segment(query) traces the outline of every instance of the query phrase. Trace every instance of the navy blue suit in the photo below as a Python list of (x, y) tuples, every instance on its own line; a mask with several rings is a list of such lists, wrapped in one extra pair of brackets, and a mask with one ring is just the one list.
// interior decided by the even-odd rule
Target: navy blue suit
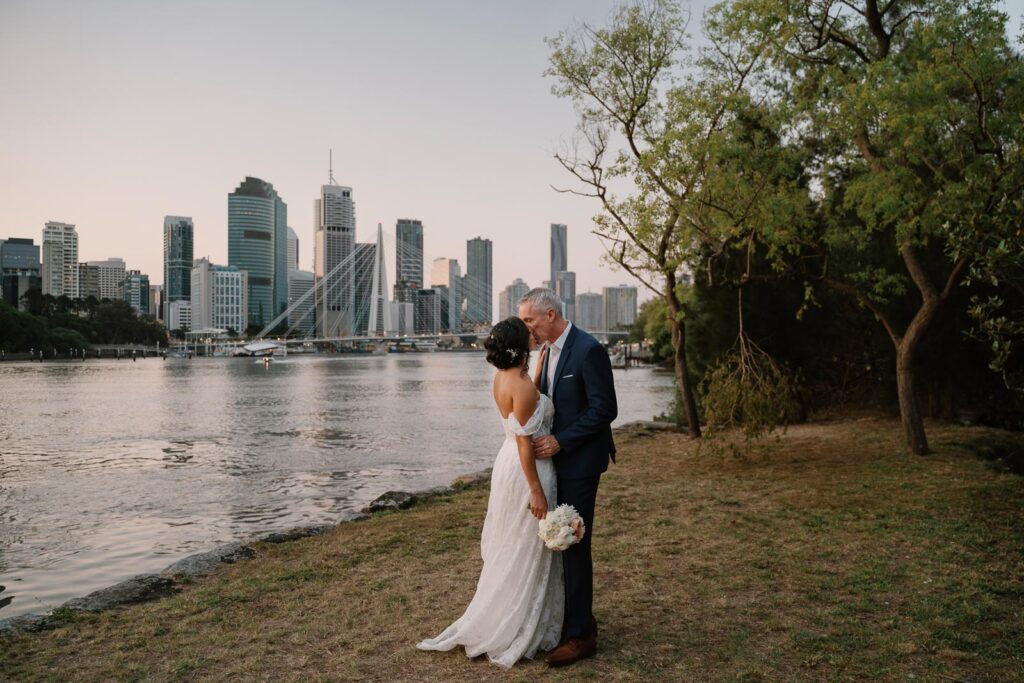
[(617, 406), (610, 360), (606, 351), (596, 339), (574, 325), (570, 330), (557, 362), (552, 387), (548, 386), (546, 361), (542, 370), (541, 391), (552, 396), (555, 410), (552, 432), (561, 447), (553, 459), (558, 479), (558, 504), (572, 504), (584, 520), (587, 531), (583, 539), (563, 553), (563, 565), (565, 573), (565, 625), (567, 638), (587, 638), (591, 632), (593, 581), (591, 545), (596, 497), (601, 473), (607, 470), (609, 458), (614, 459), (615, 449), (610, 425), (617, 415)]

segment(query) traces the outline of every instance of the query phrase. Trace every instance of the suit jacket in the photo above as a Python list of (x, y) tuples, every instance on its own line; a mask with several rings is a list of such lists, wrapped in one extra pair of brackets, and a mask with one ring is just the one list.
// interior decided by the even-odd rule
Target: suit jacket
[(559, 478), (584, 478), (596, 476), (607, 470), (609, 457), (614, 461), (615, 448), (610, 425), (617, 415), (617, 405), (610, 359), (607, 352), (596, 339), (573, 324), (558, 359), (552, 387), (548, 387), (546, 367), (543, 372), (541, 390), (545, 393), (552, 394), (555, 411), (552, 432), (562, 449), (553, 458)]

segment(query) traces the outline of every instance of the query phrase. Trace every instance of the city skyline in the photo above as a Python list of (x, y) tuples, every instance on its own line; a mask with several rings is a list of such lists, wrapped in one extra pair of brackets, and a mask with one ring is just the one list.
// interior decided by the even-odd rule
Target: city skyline
[[(550, 94), (551, 81), (543, 76), (549, 52), (543, 40), (581, 20), (602, 22), (616, 3), (608, 1), (532, 2), (503, 7), (457, 2), (436, 7), (412, 4), (390, 7), (367, 3), (305, 7), (220, 4), (177, 3), (172, 7), (101, 1), (88, 7), (12, 1), (0, 8), (0, 82), (10, 103), (0, 114), (0, 143), (5, 148), (0, 174), (11, 199), (0, 210), (0, 224), (9, 235), (37, 238), (45, 220), (75, 223), (82, 238), (81, 262), (117, 256), (163, 285), (159, 227), (165, 214), (193, 217), (196, 253), (227, 264), (225, 195), (246, 175), (271, 182), (289, 206), (289, 224), (299, 236), (301, 270), (312, 264), (312, 198), (327, 180), (330, 148), (337, 183), (357, 189), (360, 213), (356, 242), (374, 242), (376, 223), (392, 226), (399, 217), (416, 216), (429, 229), (423, 260), (464, 257), (465, 240), (478, 234), (496, 245), (495, 282), (547, 280), (549, 224), (568, 224), (573, 250), (570, 266), (582, 287), (598, 288), (633, 278), (598, 264), (603, 249), (589, 230), (596, 203), (554, 192), (550, 185), (569, 186), (570, 180), (551, 155), (575, 132), (573, 105)], [(237, 76), (242, 65), (261, 71), (260, 92), (278, 93), (269, 99)], [(376, 53), (378, 36), (385, 34), (394, 45), (371, 61), (361, 56)], [(189, 50), (179, 50), (179, 36), (189, 36)], [(338, 64), (348, 64), (343, 80), (336, 76)], [(50, 47), (40, 50), (41, 35)]]

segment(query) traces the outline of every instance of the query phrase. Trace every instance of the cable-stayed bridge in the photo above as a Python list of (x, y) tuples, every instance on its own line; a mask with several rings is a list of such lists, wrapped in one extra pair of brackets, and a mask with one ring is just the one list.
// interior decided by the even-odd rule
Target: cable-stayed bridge
[[(480, 340), (486, 337), (492, 324), (493, 293), (486, 283), (467, 273), (439, 289), (427, 285), (421, 273), (421, 288), (396, 289), (395, 294), (414, 301), (394, 301), (390, 295), (386, 264), (386, 244), (382, 228), (379, 223), (375, 243), (356, 243), (350, 253), (315, 279), (312, 287), (294, 300), (256, 335), (256, 341), (270, 338), (281, 341), (320, 344), (366, 345), (383, 343), (434, 344), (444, 338), (473, 336)], [(394, 248), (397, 261), (423, 263), (423, 253), (413, 246), (396, 241)], [(627, 331), (587, 331), (606, 340), (626, 337)], [(427, 301), (432, 297), (418, 293), (432, 289), (448, 301)], [(425, 296), (424, 302), (431, 306), (417, 312), (416, 300), (417, 296)]]

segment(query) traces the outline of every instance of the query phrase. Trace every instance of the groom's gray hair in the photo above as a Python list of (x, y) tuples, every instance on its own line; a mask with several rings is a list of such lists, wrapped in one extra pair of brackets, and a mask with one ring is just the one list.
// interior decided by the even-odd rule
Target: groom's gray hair
[(548, 288), (533, 288), (525, 294), (519, 303), (529, 303), (532, 307), (544, 312), (551, 308), (560, 318), (563, 314), (563, 308), (562, 301), (554, 291)]

